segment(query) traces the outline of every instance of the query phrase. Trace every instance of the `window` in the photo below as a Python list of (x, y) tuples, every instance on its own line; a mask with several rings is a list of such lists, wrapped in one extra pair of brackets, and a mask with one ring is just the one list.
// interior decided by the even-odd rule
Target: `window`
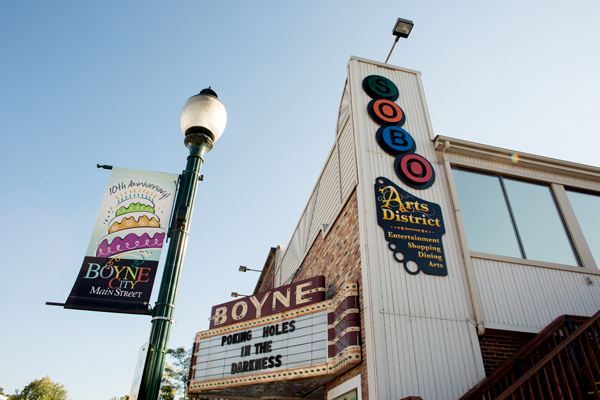
[(598, 267), (600, 268), (600, 196), (567, 189), (567, 195), (584, 236)]
[(356, 389), (337, 397), (334, 399), (332, 400), (356, 400), (357, 398), (357, 391)]
[(453, 168), (453, 174), (468, 242), (469, 249), (473, 251), (549, 262), (577, 266), (579, 263), (549, 185), (522, 181), (497, 175), (481, 173), (457, 168)]
[(361, 400), (361, 376), (360, 374), (352, 378), (351, 378), (337, 386), (328, 391), (326, 396), (327, 400)]

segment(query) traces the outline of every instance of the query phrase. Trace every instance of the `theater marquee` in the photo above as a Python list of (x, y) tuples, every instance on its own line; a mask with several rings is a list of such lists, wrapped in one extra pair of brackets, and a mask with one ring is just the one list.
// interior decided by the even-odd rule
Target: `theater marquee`
[[(189, 395), (203, 397), (230, 397), (307, 396), (311, 392), (359, 363), (361, 359), (359, 340), (360, 331), (357, 284), (353, 282), (347, 283), (335, 299), (304, 304), (305, 295), (301, 295), (293, 303), (292, 299), (296, 294), (307, 292), (324, 294), (324, 277), (317, 277), (251, 296), (256, 302), (266, 304), (268, 299), (275, 298), (265, 309), (272, 310), (283, 303), (287, 304), (286, 309), (271, 314), (227, 325), (215, 328), (197, 334), (193, 349), (190, 373)], [(227, 309), (230, 314), (235, 304), (227, 303), (213, 308), (213, 321)], [(284, 293), (283, 299), (274, 293)], [(257, 307), (252, 312), (261, 311), (262, 307)], [(249, 304), (253, 302), (250, 298), (245, 298)], [(240, 310), (245, 306), (237, 305)]]

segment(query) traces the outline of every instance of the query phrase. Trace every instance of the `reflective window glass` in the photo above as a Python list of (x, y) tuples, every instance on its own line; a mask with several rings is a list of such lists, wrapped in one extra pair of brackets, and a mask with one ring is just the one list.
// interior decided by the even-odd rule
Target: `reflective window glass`
[(577, 266), (578, 263), (550, 187), (545, 185), (503, 178), (510, 207), (512, 211), (525, 254), (525, 258), (535, 260)]
[(569, 190), (566, 192), (584, 236), (598, 267), (600, 268), (600, 196)]
[[(469, 248), (472, 251), (577, 266), (579, 262), (552, 192), (550, 185), (522, 181), (497, 175), (476, 172), (453, 167), (453, 174)], [(600, 233), (597, 228), (592, 239), (596, 243), (600, 243)], [(580, 208), (590, 210), (592, 206), (588, 198)], [(600, 216), (588, 225), (593, 226), (600, 226)], [(595, 196), (596, 206), (600, 208), (600, 197)], [(598, 257), (600, 257), (600, 245), (598, 245)]]
[(467, 238), (468, 246), (471, 251), (481, 252), (514, 257), (522, 257), (503, 192), (499, 177), (457, 169), (452, 169), (453, 176), (458, 194), (460, 207)]
[(342, 395), (340, 396), (339, 396), (332, 400), (356, 400), (357, 396), (357, 391), (356, 389)]

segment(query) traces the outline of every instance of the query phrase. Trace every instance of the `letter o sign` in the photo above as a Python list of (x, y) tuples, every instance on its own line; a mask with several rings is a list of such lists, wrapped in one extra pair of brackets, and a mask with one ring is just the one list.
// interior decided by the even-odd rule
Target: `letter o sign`
[[(242, 301), (235, 303), (232, 309), (232, 316), (234, 320), (239, 320), (245, 317), (247, 313), (248, 309), (248, 306), (246, 302)], [(238, 311), (237, 311), (240, 306), (242, 307), (241, 313), (238, 314)]]
[(399, 126), (403, 125), (406, 119), (404, 112), (397, 104), (390, 100), (384, 99), (379, 99), (369, 103), (369, 113), (374, 120), (380, 125), (385, 126)]
[(425, 189), (430, 187), (435, 181), (435, 172), (428, 160), (417, 154), (410, 154), (403, 156), (398, 156), (395, 161), (394, 166), (397, 175), (403, 182), (412, 187), (418, 189)]

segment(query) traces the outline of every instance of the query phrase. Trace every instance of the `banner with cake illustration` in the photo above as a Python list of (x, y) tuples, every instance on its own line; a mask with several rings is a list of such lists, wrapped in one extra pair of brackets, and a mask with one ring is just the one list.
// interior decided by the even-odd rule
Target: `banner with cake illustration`
[(166, 238), (168, 226), (176, 194), (178, 175), (113, 167), (87, 251), (77, 279), (64, 308), (69, 308), (122, 313), (147, 314), (149, 302), (162, 248)]

